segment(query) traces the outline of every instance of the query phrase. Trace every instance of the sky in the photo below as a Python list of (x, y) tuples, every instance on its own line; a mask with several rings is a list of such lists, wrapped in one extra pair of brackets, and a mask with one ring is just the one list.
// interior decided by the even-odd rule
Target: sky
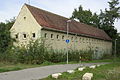
[[(106, 8), (108, 8), (108, 3), (106, 3), (110, 0), (30, 0), (30, 5), (35, 6), (42, 9), (46, 10), (59, 15), (69, 18), (72, 16), (72, 13), (74, 9), (79, 7), (81, 5), (84, 7), (82, 8), (86, 10), (90, 9), (93, 12), (99, 13), (101, 8), (103, 11)], [(0, 0), (0, 22), (5, 22), (5, 21), (17, 16), (19, 13), (21, 8), (24, 4), (25, 3), (29, 3), (29, 0)], [(115, 22), (115, 27), (118, 31), (119, 33), (120, 31), (120, 20), (119, 20)]]

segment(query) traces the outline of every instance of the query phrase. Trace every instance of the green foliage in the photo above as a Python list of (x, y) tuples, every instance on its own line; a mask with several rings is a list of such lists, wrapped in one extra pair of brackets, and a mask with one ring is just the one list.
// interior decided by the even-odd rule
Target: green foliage
[(83, 7), (80, 5), (77, 11), (77, 9), (74, 9), (71, 19), (78, 19), (80, 22), (85, 23), (89, 25), (95, 26), (95, 27), (99, 26), (99, 18), (97, 14), (95, 12), (94, 14), (89, 10), (83, 10)]
[[(57, 63), (62, 62), (66, 62), (67, 56), (66, 52), (64, 51), (49, 49), (47, 45), (47, 48), (45, 45), (45, 41), (42, 39), (38, 39), (35, 41), (30, 41), (30, 43), (28, 45), (20, 47), (13, 47), (15, 46), (10, 47), (6, 50), (4, 54), (0, 54), (0, 61), (3, 62), (19, 63), (32, 64), (42, 64), (42, 63), (47, 61), (48, 62)], [(80, 57), (82, 57), (81, 60), (88, 61), (88, 60), (92, 60), (92, 53), (89, 51), (83, 52), (85, 51), (78, 51), (70, 50), (68, 51), (69, 57), (68, 56), (69, 62), (74, 61), (74, 62), (78, 62), (80, 61)]]
[(49, 56), (49, 60), (47, 61), (55, 63), (61, 62), (64, 62), (66, 60), (66, 56), (63, 52), (57, 51), (55, 51), (51, 49), (49, 52), (51, 53), (46, 54)]
[(76, 51), (72, 50), (68, 52), (69, 56), (69, 61), (74, 61), (79, 62), (80, 60), (80, 55), (81, 51), (74, 50)]
[(119, 56), (120, 58), (120, 35), (119, 33), (116, 41), (116, 50), (117, 56)]
[(81, 57), (81, 61), (91, 61), (93, 58), (93, 53), (95, 53), (91, 50), (87, 50), (89, 51), (81, 51), (80, 55)]
[(102, 59), (112, 59), (113, 57), (113, 55), (112, 54), (108, 54), (104, 53), (102, 56)]
[(11, 43), (9, 42), (11, 42), (10, 33), (8, 29), (7, 28), (6, 24), (4, 23), (0, 23), (0, 52), (3, 53), (5, 52), (8, 47)]
[[(95, 27), (99, 28), (105, 31), (108, 35), (109, 36), (111, 37), (113, 45), (113, 51), (115, 50), (114, 47), (115, 46), (114, 43), (115, 39), (118, 37), (117, 32), (117, 30), (114, 25), (115, 21), (118, 21), (116, 20), (120, 19), (120, 11), (119, 0), (111, 0), (107, 3), (109, 4), (109, 8), (107, 10), (107, 8), (103, 11), (101, 10), (100, 14), (93, 13), (89, 10), (83, 10), (83, 7), (81, 6), (77, 9), (74, 10), (71, 18), (74, 19), (78, 19), (79, 21), (89, 25), (91, 25)], [(120, 53), (119, 49), (120, 51), (119, 47), (120, 49), (119, 45), (120, 46), (119, 42), (120, 40), (119, 40), (117, 44), (117, 54), (120, 54), (119, 51)]]
[(21, 47), (23, 48), (19, 48), (19, 49), (18, 53), (19, 51), (18, 56), (18, 61), (22, 62), (20, 63), (34, 64), (40, 64), (44, 62), (45, 58), (44, 59), (44, 55), (46, 52), (46, 47), (44, 45), (44, 41), (39, 39), (35, 41), (30, 41), (30, 43), (26, 46)]
[(101, 26), (100, 24), (101, 28), (102, 29), (113, 39), (115, 39), (117, 36), (117, 31), (114, 26), (115, 20), (116, 20), (120, 19), (120, 11), (119, 13), (120, 7), (118, 7), (119, 1), (117, 0), (112, 0), (108, 2), (109, 4), (109, 9), (105, 9), (104, 13), (102, 10), (100, 14)]
[[(44, 56), (46, 57), (45, 61), (46, 60), (50, 62), (56, 63), (61, 62), (66, 62), (67, 58), (66, 60), (67, 56), (67, 55), (65, 51), (61, 51), (50, 49), (52, 50), (47, 51), (50, 52)], [(68, 56), (69, 61), (74, 61), (79, 62), (80, 60), (80, 55), (78, 51), (69, 50), (68, 52), (69, 56), (69, 58)], [(45, 56), (47, 55), (48, 57)]]
[(89, 10), (83, 10), (83, 8), (84, 7), (80, 6), (77, 11), (77, 9), (74, 10), (71, 18), (73, 19), (77, 19), (81, 22), (86, 23), (86, 24), (94, 26), (104, 30), (113, 40), (117, 37), (116, 33), (117, 35), (117, 30), (115, 28), (114, 24), (116, 20), (120, 19), (120, 7), (118, 6), (119, 4), (119, 0), (111, 0), (107, 3), (109, 3), (109, 9), (105, 9), (105, 11), (102, 11), (102, 9), (100, 14), (93, 13)]
[(0, 26), (0, 53), (4, 53), (7, 49), (8, 48), (12, 46), (13, 39), (10, 37), (10, 30), (9, 32), (10, 28), (10, 26), (11, 28), (14, 22), (12, 19), (11, 21), (7, 21), (7, 23), (2, 23), (1, 21)]
[[(92, 60), (93, 51), (78, 51), (76, 50), (75, 52), (74, 50), (70, 50), (68, 51), (68, 59), (71, 62), (71, 61), (79, 62), (81, 60), (81, 61), (89, 61)], [(67, 53), (61, 51), (54, 51), (54, 50), (49, 51), (50, 52), (50, 54), (47, 54), (49, 57), (48, 59), (45, 59), (48, 60), (49, 62), (58, 63), (58, 62), (66, 62), (67, 59), (66, 58), (67, 58)], [(80, 59), (80, 58), (82, 58)], [(49, 60), (48, 60), (49, 59)]]

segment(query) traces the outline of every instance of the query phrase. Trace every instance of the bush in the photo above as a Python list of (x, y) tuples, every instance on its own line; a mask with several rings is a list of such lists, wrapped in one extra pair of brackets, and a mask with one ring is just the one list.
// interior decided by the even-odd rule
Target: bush
[[(3, 54), (0, 54), (0, 61), (10, 62), (14, 63), (18, 63), (33, 64), (41, 64), (46, 61), (49, 62), (55, 63), (62, 62), (66, 62), (67, 58), (67, 54), (66, 51), (59, 50), (55, 50), (47, 48), (50, 46), (47, 46), (46, 48), (45, 41), (40, 39), (39, 39), (35, 41), (30, 41), (30, 43), (28, 45), (20, 47), (12, 47), (5, 51), (7, 52)], [(79, 62), (80, 60), (83, 61), (89, 61), (93, 59), (93, 52), (92, 50), (84, 51), (79, 51), (77, 50), (75, 51), (71, 49), (68, 52), (68, 60), (70, 61), (74, 61)]]
[(56, 50), (50, 49), (52, 50), (49, 50), (45, 56), (45, 60), (49, 61), (50, 62), (56, 63), (60, 62), (64, 62), (66, 59), (66, 54), (64, 52)]
[(112, 56), (114, 55), (110, 54), (107, 54), (105, 53), (103, 54), (101, 59), (109, 59), (114, 58)]
[(91, 61), (93, 58), (93, 51), (91, 50), (87, 50), (89, 51), (81, 51), (80, 55), (81, 57), (81, 61)]
[(20, 62), (30, 64), (40, 64), (44, 62), (45, 58), (44, 57), (44, 52), (45, 54), (47, 50), (46, 49), (45, 44), (44, 46), (44, 41), (43, 40), (39, 40), (39, 39), (35, 41), (30, 41), (30, 43), (25, 47), (20, 48), (19, 59)]
[(0, 62), (5, 63), (9, 63), (7, 62), (13, 63), (17, 63), (18, 55), (14, 52), (17, 52), (11, 47), (9, 47), (4, 53), (0, 53)]
[(68, 52), (69, 56), (69, 61), (74, 61), (79, 62), (80, 60), (80, 51), (75, 50), (77, 51), (72, 50)]

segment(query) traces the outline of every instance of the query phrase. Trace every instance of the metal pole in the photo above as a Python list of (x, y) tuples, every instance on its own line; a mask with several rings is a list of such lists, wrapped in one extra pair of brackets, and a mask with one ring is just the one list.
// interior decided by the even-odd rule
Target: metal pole
[[(68, 40), (69, 28), (69, 22), (71, 22), (71, 20), (68, 20), (67, 23), (67, 38)], [(67, 44), (67, 65), (69, 61), (68, 58), (68, 42)]]
[[(67, 65), (68, 63), (68, 42), (67, 44)], [(67, 40), (68, 38), (68, 29), (69, 31), (68, 27), (69, 25), (67, 21)]]

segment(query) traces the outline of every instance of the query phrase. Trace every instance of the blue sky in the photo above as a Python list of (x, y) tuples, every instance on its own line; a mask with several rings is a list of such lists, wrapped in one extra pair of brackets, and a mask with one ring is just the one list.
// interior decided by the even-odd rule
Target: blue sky
[[(69, 17), (67, 18), (71, 17), (72, 13), (74, 9), (74, 8), (78, 8), (80, 6), (78, 5), (82, 5), (84, 9), (89, 9), (93, 12), (95, 12), (99, 13), (100, 9), (105, 10), (103, 9), (108, 8), (108, 3), (106, 3), (110, 0), (30, 0), (30, 5), (32, 5), (48, 11), (61, 15), (65, 17)], [(20, 11), (20, 10), (24, 3), (28, 3), (28, 0), (0, 0), (0, 22), (5, 22), (3, 21), (8, 20), (12, 18), (17, 16)], [(120, 33), (120, 20), (116, 22), (115, 25), (115, 26), (118, 30)]]

